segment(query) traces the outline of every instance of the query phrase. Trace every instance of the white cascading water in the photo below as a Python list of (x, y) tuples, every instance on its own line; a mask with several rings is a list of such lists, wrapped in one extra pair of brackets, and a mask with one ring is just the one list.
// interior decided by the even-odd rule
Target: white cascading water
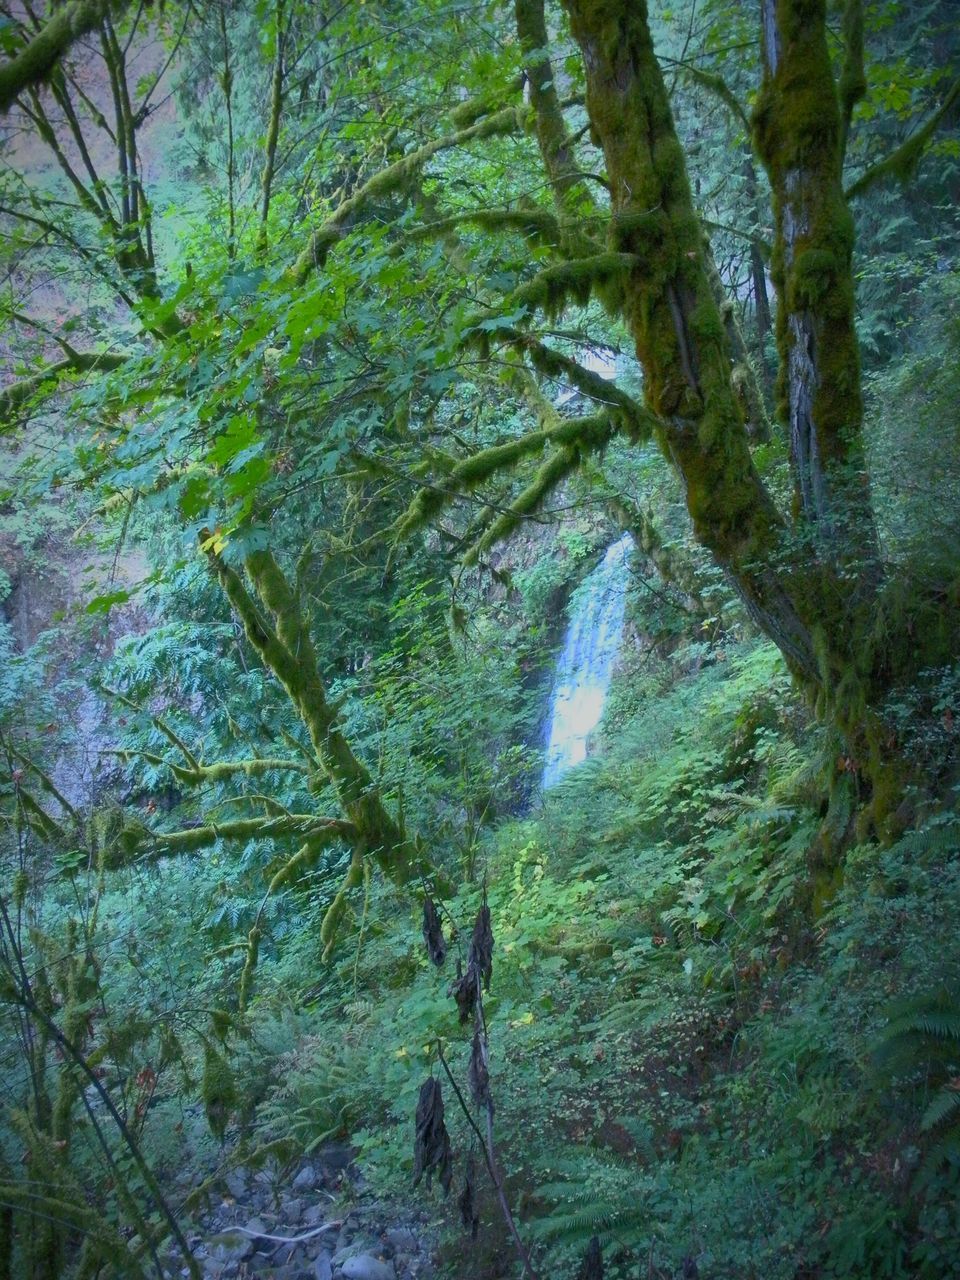
[(571, 616), (562, 653), (558, 663), (552, 692), (546, 758), (542, 782), (543, 790), (552, 786), (571, 768), (586, 759), (588, 738), (600, 721), (623, 628), (629, 556), (634, 546), (630, 534), (625, 534), (609, 547), (602, 561), (585, 580), (574, 596)]

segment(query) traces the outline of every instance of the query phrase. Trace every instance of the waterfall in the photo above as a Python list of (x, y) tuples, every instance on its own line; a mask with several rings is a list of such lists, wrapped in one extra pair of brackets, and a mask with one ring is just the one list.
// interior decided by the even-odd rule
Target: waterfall
[(574, 596), (563, 651), (558, 663), (552, 691), (546, 759), (542, 781), (544, 791), (556, 783), (568, 770), (586, 758), (588, 737), (599, 723), (623, 629), (628, 559), (634, 545), (629, 534), (625, 534), (609, 547), (602, 561), (585, 580)]

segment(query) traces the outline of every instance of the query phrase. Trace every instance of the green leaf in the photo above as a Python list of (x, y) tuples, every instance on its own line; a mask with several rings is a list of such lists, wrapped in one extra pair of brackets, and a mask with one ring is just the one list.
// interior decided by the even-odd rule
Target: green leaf
[(124, 590), (119, 590), (96, 597), (87, 603), (85, 610), (86, 614), (94, 615), (106, 613), (115, 605), (124, 603), (130, 599), (131, 592)]

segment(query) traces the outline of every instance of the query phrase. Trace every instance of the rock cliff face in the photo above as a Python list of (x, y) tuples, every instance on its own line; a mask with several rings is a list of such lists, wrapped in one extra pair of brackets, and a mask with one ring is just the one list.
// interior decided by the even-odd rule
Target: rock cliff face
[(0, 567), (10, 587), (0, 609), (8, 630), (7, 651), (20, 658), (34, 657), (37, 674), (36, 698), (24, 707), (17, 734), (21, 748), (42, 755), (56, 785), (71, 805), (81, 810), (89, 809), (113, 769), (106, 751), (113, 745), (108, 709), (91, 684), (122, 637), (143, 632), (151, 620), (135, 598), (98, 615), (86, 612), (89, 601), (109, 592), (135, 591), (149, 572), (146, 559), (136, 547), (112, 553), (82, 546), (65, 535), (52, 535), (26, 547), (7, 535), (0, 543)]

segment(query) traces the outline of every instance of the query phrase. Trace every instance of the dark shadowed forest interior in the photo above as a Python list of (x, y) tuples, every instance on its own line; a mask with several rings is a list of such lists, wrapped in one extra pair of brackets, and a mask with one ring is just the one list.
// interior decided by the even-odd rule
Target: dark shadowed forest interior
[(0, 1280), (942, 1280), (960, 1271), (960, 6), (939, 0), (0, 0)]

